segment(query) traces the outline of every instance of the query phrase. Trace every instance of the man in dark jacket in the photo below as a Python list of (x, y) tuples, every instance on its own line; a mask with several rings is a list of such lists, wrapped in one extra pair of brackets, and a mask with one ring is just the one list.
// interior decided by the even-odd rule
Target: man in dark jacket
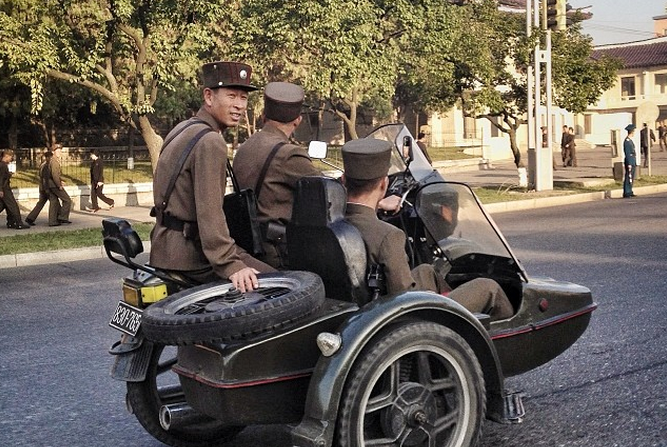
[(653, 129), (648, 129), (647, 124), (648, 123), (644, 123), (640, 132), (640, 144), (642, 160), (643, 167), (648, 167), (648, 165), (650, 154), (650, 148), (656, 139)]
[(100, 210), (98, 203), (98, 198), (109, 205), (110, 209), (114, 207), (115, 202), (103, 194), (104, 180), (104, 166), (103, 161), (99, 156), (99, 152), (97, 149), (93, 149), (90, 154), (91, 160), (90, 174), (91, 182), (91, 199), (92, 207), (90, 211), (94, 213)]
[(47, 150), (44, 154), (44, 159), (39, 168), (39, 199), (35, 206), (28, 215), (25, 220), (30, 226), (34, 225), (37, 218), (47, 201), (52, 201), (50, 200), (58, 201), (57, 197), (50, 192), (49, 186), (50, 171), (49, 167), (51, 159), (53, 156), (53, 152)]
[(72, 205), (72, 201), (68, 193), (64, 188), (65, 182), (62, 178), (61, 165), (62, 147), (59, 143), (54, 146), (53, 156), (49, 164), (50, 176), (48, 184), (50, 193), (56, 197), (56, 200), (51, 200), (49, 210), (49, 226), (58, 226), (62, 224), (71, 224), (69, 217)]
[(14, 154), (12, 150), (5, 150), (0, 157), (0, 212), (6, 209), (7, 217), (7, 228), (20, 229), (28, 229), (30, 227), (22, 222), (19, 206), (14, 196), (10, 183), (10, 179), (12, 174), (9, 169), (9, 164), (13, 160)]

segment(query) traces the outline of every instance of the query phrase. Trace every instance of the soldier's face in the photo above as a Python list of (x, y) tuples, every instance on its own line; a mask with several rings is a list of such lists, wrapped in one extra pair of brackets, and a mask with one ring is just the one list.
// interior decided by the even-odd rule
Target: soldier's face
[(204, 98), (207, 111), (211, 114), (221, 127), (232, 127), (236, 126), (244, 115), (247, 108), (248, 98), (248, 92), (241, 89), (227, 88), (223, 87), (221, 88), (204, 90)]

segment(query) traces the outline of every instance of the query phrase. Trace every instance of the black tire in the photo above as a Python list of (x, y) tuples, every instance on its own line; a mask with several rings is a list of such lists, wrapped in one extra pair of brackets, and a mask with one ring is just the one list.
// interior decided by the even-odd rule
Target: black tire
[(337, 438), (340, 447), (362, 447), (366, 445), (383, 445), (455, 447), (474, 446), (479, 441), (486, 407), (485, 385), (480, 365), (474, 353), (462, 337), (447, 327), (427, 322), (413, 322), (391, 328), (367, 346), (355, 364), (346, 382), (337, 423)]
[(167, 431), (162, 428), (159, 421), (159, 412), (162, 405), (181, 402), (185, 401), (177, 375), (171, 371), (171, 367), (176, 361), (175, 347), (166, 347), (162, 345), (155, 345), (152, 352), (146, 379), (141, 382), (127, 382), (127, 393), (128, 405), (136, 418), (148, 433), (163, 443), (175, 447), (209, 447), (222, 445), (235, 437), (245, 427), (225, 426), (224, 422), (215, 420), (197, 423), (180, 428)]
[(147, 338), (158, 343), (170, 345), (185, 345), (206, 342), (229, 341), (263, 333), (286, 325), (310, 314), (321, 305), (325, 297), (324, 287), (321, 278), (314, 273), (297, 271), (258, 275), (260, 288), (252, 292), (244, 293), (236, 291), (228, 281), (221, 281), (196, 287), (182, 291), (152, 305), (145, 310), (142, 322), (142, 331)]

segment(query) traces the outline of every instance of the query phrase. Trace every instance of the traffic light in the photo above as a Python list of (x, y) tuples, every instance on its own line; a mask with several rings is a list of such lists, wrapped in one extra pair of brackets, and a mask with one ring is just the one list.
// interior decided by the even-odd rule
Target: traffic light
[(546, 28), (553, 30), (566, 30), (566, 23), (567, 0), (546, 0)]

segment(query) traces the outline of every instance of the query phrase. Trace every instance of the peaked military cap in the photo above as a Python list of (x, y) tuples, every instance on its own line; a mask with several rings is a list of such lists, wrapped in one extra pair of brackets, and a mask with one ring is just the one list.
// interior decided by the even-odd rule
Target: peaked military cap
[(205, 64), (202, 67), (203, 87), (213, 89), (223, 87), (232, 88), (236, 88), (248, 91), (253, 91), (259, 89), (255, 86), (250, 84), (252, 69), (249, 65), (238, 62), (218, 61)]
[(342, 154), (345, 172), (345, 176), (351, 178), (361, 180), (371, 180), (386, 176), (389, 170), (391, 155), (393, 144), (387, 141), (369, 138), (370, 139), (362, 139), (352, 140), (344, 144), (342, 148)]
[(284, 123), (290, 122), (300, 116), (302, 107), (304, 100), (304, 91), (302, 87), (288, 82), (271, 82), (265, 86), (264, 95), (265, 104), (264, 109), (264, 116), (268, 119)]
[(629, 132), (633, 131), (636, 127), (634, 124), (630, 124), (625, 127), (625, 130)]

